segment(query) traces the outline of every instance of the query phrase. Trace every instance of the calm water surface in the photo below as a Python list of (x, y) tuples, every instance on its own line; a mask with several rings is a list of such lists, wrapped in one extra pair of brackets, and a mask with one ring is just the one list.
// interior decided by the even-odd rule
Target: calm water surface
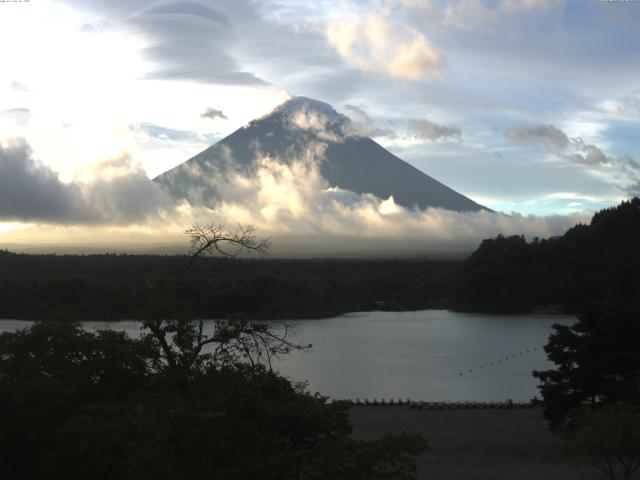
[[(427, 310), (412, 312), (374, 312), (352, 313), (329, 319), (294, 321), (300, 343), (314, 345), (310, 352), (295, 352), (276, 362), (275, 368), (293, 380), (307, 380), (311, 391), (317, 391), (335, 398), (385, 399), (396, 398), (432, 401), (499, 401), (507, 399), (526, 401), (539, 394), (536, 388), (537, 382), (531, 375), (532, 370), (550, 368), (543, 349), (551, 330), (552, 323), (571, 324), (576, 320), (574, 316), (506, 315), (468, 314), (441, 310)], [(114, 322), (109, 324), (112, 328), (138, 334), (141, 326), (136, 322)], [(25, 327), (26, 322), (5, 320), (0, 322), (0, 332)], [(105, 323), (87, 322), (87, 328), (102, 328)]]

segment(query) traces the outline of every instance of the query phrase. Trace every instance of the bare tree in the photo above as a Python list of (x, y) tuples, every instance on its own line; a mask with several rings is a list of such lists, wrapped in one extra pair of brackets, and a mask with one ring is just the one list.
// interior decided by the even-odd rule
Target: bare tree
[(243, 252), (255, 252), (259, 254), (267, 254), (271, 244), (270, 238), (259, 239), (255, 234), (256, 230), (253, 226), (243, 226), (238, 223), (234, 229), (227, 229), (224, 225), (214, 224), (201, 225), (196, 223), (183, 232), (190, 236), (191, 250), (190, 260), (185, 271), (189, 271), (198, 257), (235, 258)]
[[(240, 361), (247, 361), (252, 367), (263, 363), (271, 370), (273, 358), (289, 352), (308, 348), (295, 343), (292, 339), (292, 327), (284, 321), (251, 321), (239, 315), (221, 320), (216, 320), (212, 333), (205, 333), (203, 320), (148, 318), (142, 323), (150, 332), (151, 339), (158, 344), (162, 351), (167, 365), (173, 369), (196, 372), (214, 366), (232, 365)], [(270, 239), (261, 239), (257, 237), (255, 228), (238, 224), (234, 229), (228, 229), (223, 225), (210, 224), (206, 225), (195, 224), (183, 232), (190, 236), (191, 253), (187, 267), (180, 278), (189, 272), (198, 258), (235, 258), (244, 252), (267, 253), (270, 246)]]

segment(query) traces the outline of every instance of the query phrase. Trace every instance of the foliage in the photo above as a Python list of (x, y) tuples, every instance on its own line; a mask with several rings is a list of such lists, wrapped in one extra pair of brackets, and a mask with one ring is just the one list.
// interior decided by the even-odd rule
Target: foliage
[(543, 397), (544, 414), (553, 430), (572, 424), (576, 414), (584, 405), (612, 404), (623, 403), (640, 405), (640, 315), (627, 307), (616, 307), (610, 306), (591, 309), (579, 316), (578, 321), (572, 326), (554, 325), (554, 332), (550, 337), (545, 349), (550, 360), (556, 364), (556, 369), (534, 372), (534, 376), (541, 380), (540, 390)]
[[(108, 330), (86, 331), (76, 322), (40, 321), (21, 331), (0, 334), (0, 476), (13, 479), (155, 479), (259, 479), (263, 480), (310, 479), (415, 479), (415, 457), (427, 448), (423, 439), (416, 436), (387, 436), (377, 442), (351, 440), (347, 415), (348, 405), (327, 402), (327, 397), (311, 394), (270, 370), (272, 356), (303, 348), (291, 341), (287, 326), (230, 317), (216, 323), (212, 334), (204, 333), (203, 322), (187, 320), (178, 297), (179, 286), (168, 281), (147, 283), (141, 306), (143, 331), (138, 339)], [(230, 234), (221, 228), (195, 228), (186, 232), (194, 238), (192, 262), (212, 248), (226, 255), (222, 242), (236, 249), (264, 249), (268, 244), (256, 241), (251, 230), (241, 228)]]
[(586, 409), (580, 412), (577, 418), (576, 427), (565, 433), (566, 444), (569, 451), (581, 461), (589, 463), (613, 480), (629, 480), (640, 467), (640, 409), (621, 406), (610, 406), (596, 409)]
[(634, 198), (616, 207), (600, 211), (593, 216), (590, 225), (577, 225), (566, 232), (563, 236), (540, 240), (536, 238), (528, 243), (523, 236), (505, 237), (501, 235), (493, 239), (484, 240), (476, 251), (464, 262), (455, 289), (455, 305), (457, 309), (481, 311), (528, 311), (541, 306), (560, 306), (569, 311), (576, 312), (591, 303), (614, 302), (640, 306), (640, 198)]
[[(114, 320), (141, 317), (140, 306), (150, 304), (149, 298), (156, 294), (147, 286), (152, 283), (156, 290), (165, 281), (165, 303), (170, 301), (186, 316), (193, 318), (221, 318), (240, 313), (251, 318), (305, 318), (336, 315), (344, 312), (382, 309), (399, 310), (450, 307), (453, 285), (460, 262), (439, 260), (323, 259), (225, 258), (213, 262), (198, 258), (190, 271), (176, 282), (172, 280), (181, 274), (189, 260), (185, 255), (41, 255), (9, 254), (0, 256), (0, 317), (28, 319), (56, 318), (82, 320)], [(216, 273), (212, 276), (212, 265)]]
[[(44, 478), (147, 479), (218, 478), (222, 479), (415, 478), (414, 458), (426, 448), (424, 442), (418, 437), (387, 437), (378, 442), (358, 442), (350, 439), (346, 405), (327, 403), (324, 397), (307, 393), (263, 366), (234, 361), (221, 363), (215, 355), (172, 367), (151, 333), (136, 340), (112, 331), (86, 332), (79, 324), (44, 321), (18, 332), (0, 334), (0, 469), (3, 478), (21, 479)], [(188, 358), (195, 344), (183, 337), (183, 344), (173, 343), (169, 346), (176, 358)], [(224, 342), (232, 350), (238, 336), (230, 335)]]

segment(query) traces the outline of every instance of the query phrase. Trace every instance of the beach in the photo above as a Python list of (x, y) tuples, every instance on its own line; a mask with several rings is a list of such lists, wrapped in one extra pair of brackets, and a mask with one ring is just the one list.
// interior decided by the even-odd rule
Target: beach
[(368, 406), (353, 406), (350, 411), (350, 421), (354, 428), (353, 436), (357, 439), (371, 439), (378, 438), (387, 432), (398, 433), (420, 434), (427, 440), (430, 449), (418, 459), (418, 479), (441, 480), (594, 480), (605, 477), (591, 466), (579, 466), (564, 453), (561, 440), (551, 434), (539, 408), (527, 409), (487, 409), (423, 410), (412, 409), (404, 405), (378, 407)]

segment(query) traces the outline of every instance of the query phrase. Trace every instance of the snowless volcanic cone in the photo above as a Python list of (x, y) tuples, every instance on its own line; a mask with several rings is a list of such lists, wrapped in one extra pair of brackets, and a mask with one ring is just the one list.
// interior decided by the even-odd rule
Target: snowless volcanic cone
[[(352, 191), (358, 194), (371, 194), (383, 200), (392, 196), (396, 204), (409, 209), (435, 207), (456, 211), (476, 211), (487, 209), (434, 179), (392, 154), (369, 137), (359, 135), (354, 123), (347, 117), (335, 111), (329, 104), (304, 97), (294, 97), (264, 117), (256, 119), (182, 164), (154, 179), (176, 198), (186, 200), (193, 205), (213, 205), (224, 198), (219, 188), (220, 178), (233, 171), (249, 176), (257, 169), (258, 159), (268, 157), (278, 162), (289, 164), (302, 156), (314, 146), (322, 146), (315, 158), (319, 171), (329, 188)], [(209, 181), (216, 176), (218, 181)]]

